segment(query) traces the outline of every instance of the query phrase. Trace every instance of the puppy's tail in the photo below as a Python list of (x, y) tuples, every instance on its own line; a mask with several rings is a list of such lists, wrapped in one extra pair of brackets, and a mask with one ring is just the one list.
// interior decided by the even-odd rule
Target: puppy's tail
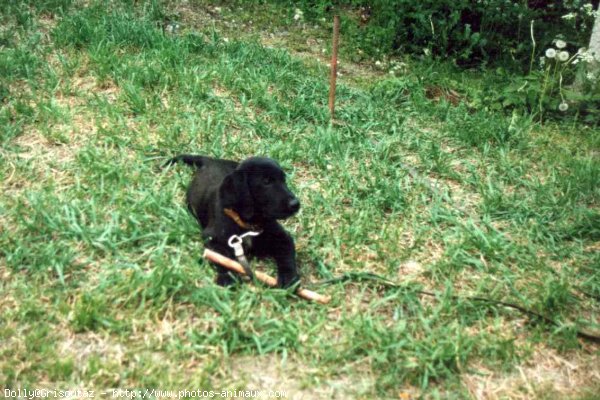
[(202, 156), (185, 154), (182, 154), (168, 160), (164, 165), (164, 167), (172, 165), (177, 163), (182, 162), (188, 165), (197, 167), (198, 168), (202, 167), (205, 163), (206, 157)]

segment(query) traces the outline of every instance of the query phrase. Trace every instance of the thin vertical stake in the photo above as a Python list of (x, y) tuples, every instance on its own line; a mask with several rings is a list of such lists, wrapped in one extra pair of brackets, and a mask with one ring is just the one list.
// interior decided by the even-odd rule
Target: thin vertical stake
[(332, 121), (334, 119), (335, 103), (336, 80), (337, 76), (337, 57), (338, 53), (339, 33), (339, 15), (334, 15), (333, 40), (332, 54), (331, 69), (330, 85), (329, 100), (329, 107)]

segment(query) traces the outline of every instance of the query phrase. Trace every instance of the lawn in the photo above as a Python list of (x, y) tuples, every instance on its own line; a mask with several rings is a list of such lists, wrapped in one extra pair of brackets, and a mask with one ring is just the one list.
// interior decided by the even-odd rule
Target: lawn
[[(341, 52), (336, 118), (332, 123), (327, 106), (330, 21), (314, 26), (295, 21), (281, 6), (242, 9), (203, 2), (144, 2), (133, 6), (116, 2), (52, 0), (36, 2), (0, 2), (0, 397), (9, 389), (95, 390), (101, 398), (112, 398), (110, 390), (279, 390), (284, 398), (595, 398), (600, 390), (600, 346), (577, 332), (600, 336), (600, 131), (592, 126), (549, 118), (542, 124), (525, 113), (494, 110), (472, 101), (482, 93), (493, 97), (506, 84), (492, 71), (459, 71), (450, 64), (423, 59), (406, 59), (390, 73), (373, 62), (353, 63)], [(196, 153), (239, 160), (254, 154), (272, 157), (287, 171), (290, 185), (303, 204), (299, 214), (283, 224), (295, 237), (303, 285), (333, 298), (327, 306), (301, 300), (287, 291), (246, 285), (230, 291), (214, 285), (214, 272), (201, 257), (203, 246), (199, 228), (184, 206), (184, 193), (192, 171), (184, 166), (161, 168), (167, 158), (180, 153)], [(551, 319), (554, 323), (497, 303), (473, 300), (473, 296), (510, 303)], [(255, 268), (273, 274), (271, 263), (254, 263)]]

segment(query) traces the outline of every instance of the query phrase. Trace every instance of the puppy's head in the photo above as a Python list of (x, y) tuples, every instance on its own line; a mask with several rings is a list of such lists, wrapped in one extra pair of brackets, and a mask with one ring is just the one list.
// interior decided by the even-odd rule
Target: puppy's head
[(242, 219), (249, 221), (284, 219), (293, 216), (300, 208), (300, 202), (288, 188), (285, 181), (285, 174), (279, 165), (270, 158), (252, 157), (242, 162), (238, 167), (223, 180), (220, 189), (220, 194), (224, 208), (232, 208), (239, 213)]

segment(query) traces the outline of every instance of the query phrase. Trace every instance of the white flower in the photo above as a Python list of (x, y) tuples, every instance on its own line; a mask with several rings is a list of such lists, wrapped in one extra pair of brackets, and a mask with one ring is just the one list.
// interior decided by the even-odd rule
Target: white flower
[(567, 61), (569, 57), (569, 53), (566, 51), (560, 51), (557, 58), (561, 61), (563, 62)]
[(591, 81), (592, 81), (592, 82), (596, 80), (596, 77), (594, 73), (593, 72), (589, 72), (586, 74), (586, 78)]
[(548, 48), (545, 52), (546, 57), (549, 58), (554, 58), (556, 55), (556, 50), (552, 48)]
[(567, 111), (569, 107), (567, 103), (564, 101), (559, 104), (558, 109), (562, 112), (563, 112)]
[[(577, 53), (577, 56), (578, 60), (588, 63), (590, 63), (594, 61), (594, 57), (593, 53), (585, 48), (580, 48)], [(599, 62), (600, 61), (600, 57), (598, 57)]]
[(545, 57), (540, 57), (539, 61), (540, 67), (543, 67), (545, 64)]
[(555, 43), (555, 44), (558, 49), (562, 49), (566, 47), (566, 42), (560, 39), (557, 39)]
[(298, 21), (302, 19), (303, 18), (303, 14), (302, 10), (298, 9), (295, 9), (295, 14), (293, 18), (296, 21)]

